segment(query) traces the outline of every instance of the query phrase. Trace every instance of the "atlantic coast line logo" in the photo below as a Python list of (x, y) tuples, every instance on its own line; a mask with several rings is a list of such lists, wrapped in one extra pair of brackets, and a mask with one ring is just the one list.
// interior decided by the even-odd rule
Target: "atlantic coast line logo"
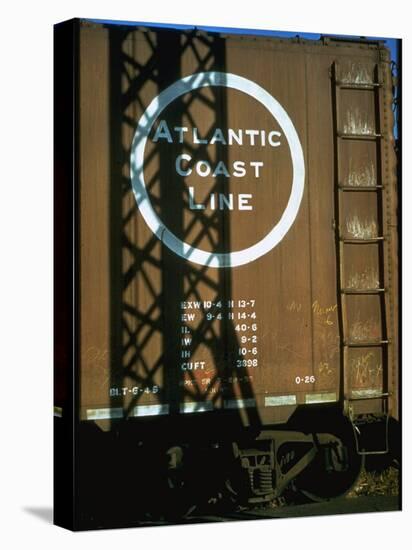
[[(205, 72), (191, 75), (176, 81), (153, 99), (139, 120), (132, 143), (130, 165), (130, 173), (133, 192), (140, 212), (151, 231), (171, 250), (182, 258), (200, 265), (218, 268), (241, 266), (257, 259), (266, 254), (282, 241), (294, 222), (299, 210), (304, 190), (305, 169), (302, 147), (293, 123), (284, 109), (276, 99), (257, 83), (235, 74), (218, 72)], [(190, 135), (194, 143), (226, 146), (234, 144), (250, 147), (256, 144), (274, 151), (281, 147), (288, 146), (291, 160), (291, 182), (287, 182), (291, 190), (285, 207), (280, 217), (263, 237), (251, 245), (239, 250), (220, 252), (203, 250), (185, 242), (167, 227), (154, 208), (146, 186), (144, 170), (145, 162), (145, 150), (150, 134), (154, 143), (183, 143), (184, 136)], [(197, 128), (179, 127), (169, 126), (167, 120), (160, 117), (172, 102), (184, 95), (204, 87), (225, 87), (242, 92), (253, 98), (263, 106), (275, 121), (280, 130), (242, 130), (217, 128), (208, 142), (199, 136)], [(174, 167), (176, 176), (189, 180), (188, 193), (188, 209), (197, 211), (205, 209), (206, 205), (197, 201), (194, 187), (190, 183), (190, 177), (231, 177), (236, 178), (243, 177), (248, 170), (255, 179), (265, 178), (265, 167), (262, 161), (247, 161), (237, 160), (233, 162), (230, 171), (222, 160), (213, 164), (203, 160), (193, 163), (190, 155), (183, 153), (176, 156)], [(234, 204), (234, 197), (221, 194), (211, 196), (207, 206), (212, 209), (253, 211), (253, 195), (249, 193), (239, 193)], [(157, 127), (153, 132), (157, 120)]]

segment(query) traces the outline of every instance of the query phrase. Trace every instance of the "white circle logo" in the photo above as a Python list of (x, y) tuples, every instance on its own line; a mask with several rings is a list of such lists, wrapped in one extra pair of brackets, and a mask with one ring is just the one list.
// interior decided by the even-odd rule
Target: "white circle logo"
[[(304, 190), (305, 167), (302, 148), (295, 128), (287, 113), (275, 98), (260, 86), (252, 81), (234, 74), (218, 72), (202, 72), (182, 78), (167, 88), (154, 98), (138, 122), (131, 149), (131, 183), (138, 207), (146, 223), (153, 233), (172, 251), (183, 258), (197, 264), (218, 268), (240, 266), (253, 261), (269, 252), (282, 240), (294, 222), (300, 206)], [(195, 248), (181, 240), (164, 225), (153, 208), (146, 187), (144, 176), (144, 156), (147, 139), (155, 122), (167, 106), (177, 98), (192, 91), (206, 86), (222, 86), (238, 90), (254, 98), (262, 104), (279, 124), (287, 140), (290, 150), (293, 169), (292, 188), (286, 207), (279, 221), (260, 241), (245, 249), (226, 253), (215, 253)]]

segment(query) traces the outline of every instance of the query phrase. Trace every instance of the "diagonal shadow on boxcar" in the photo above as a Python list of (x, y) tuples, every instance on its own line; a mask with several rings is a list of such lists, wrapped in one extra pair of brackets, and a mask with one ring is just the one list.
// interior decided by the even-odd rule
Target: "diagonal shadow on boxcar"
[[(209, 348), (216, 364), (224, 368), (224, 372), (217, 372), (204, 389), (190, 372), (184, 381), (180, 368), (181, 350), (178, 345), (182, 301), (202, 299), (201, 288), (206, 290), (213, 303), (222, 300), (224, 308), (231, 297), (230, 269), (213, 270), (183, 261), (161, 243), (155, 235), (138, 227), (138, 213), (130, 184), (129, 165), (131, 140), (139, 114), (147, 105), (144, 95), (150, 81), (159, 92), (182, 77), (181, 58), (190, 49), (197, 62), (196, 73), (213, 70), (224, 71), (224, 42), (218, 37), (198, 36), (193, 33), (182, 34), (174, 32), (143, 33), (147, 48), (134, 38), (133, 32), (124, 31), (123, 37), (115, 30), (111, 39), (112, 152), (113, 156), (112, 168), (111, 225), (112, 282), (111, 331), (113, 374), (112, 386), (129, 379), (147, 389), (126, 401), (121, 395), (122, 405), (130, 416), (139, 402), (169, 403), (173, 414), (187, 395), (196, 402), (213, 395), (212, 401), (218, 401), (221, 391), (214, 392), (216, 384), (224, 384), (227, 399), (234, 395), (232, 386), (227, 381), (230, 370), (227, 359), (237, 352), (239, 346), (232, 322), (221, 322), (219, 328), (204, 320), (199, 325), (193, 338), (192, 356), (200, 345)], [(153, 204), (163, 222), (176, 234), (185, 236), (191, 233), (193, 247), (205, 238), (216, 252), (221, 251), (230, 240), (227, 218), (218, 209), (209, 214), (204, 210), (191, 210), (191, 219), (184, 225), (184, 213), (189, 211), (187, 189), (176, 189), (163, 159), (169, 155), (175, 158), (182, 147), (178, 144), (168, 145), (167, 151), (159, 143), (145, 157), (145, 171), (154, 166), (146, 185)], [(216, 126), (225, 127), (226, 111), (224, 88), (210, 87), (211, 95), (199, 89), (173, 103), (172, 124), (179, 126), (184, 116), (194, 128), (197, 124), (191, 106), (198, 102), (207, 110), (210, 131)], [(190, 148), (191, 155), (212, 162), (206, 143)], [(219, 175), (210, 186), (210, 192), (225, 189), (228, 180)], [(242, 398), (252, 397), (252, 388), (242, 384)], [(225, 150), (217, 149), (218, 160), (225, 160)], [(139, 53), (149, 57), (144, 64), (139, 62)], [(155, 346), (159, 347), (157, 359), (153, 360)], [(160, 383), (156, 383), (159, 373), (164, 377)], [(153, 391), (153, 385), (157, 391), (148, 398), (147, 394)], [(250, 419), (252, 423), (258, 423), (258, 417)], [(193, 239), (193, 229), (196, 225), (197, 234)], [(120, 370), (122, 381), (116, 379)], [(117, 395), (113, 404), (119, 404)]]

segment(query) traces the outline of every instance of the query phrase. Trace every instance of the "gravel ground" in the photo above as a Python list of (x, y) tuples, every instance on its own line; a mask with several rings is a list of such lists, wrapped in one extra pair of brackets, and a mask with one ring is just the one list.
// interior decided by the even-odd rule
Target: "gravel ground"
[(393, 466), (392, 466), (382, 471), (363, 471), (353, 489), (348, 493), (347, 497), (350, 498), (362, 496), (399, 496), (399, 469)]

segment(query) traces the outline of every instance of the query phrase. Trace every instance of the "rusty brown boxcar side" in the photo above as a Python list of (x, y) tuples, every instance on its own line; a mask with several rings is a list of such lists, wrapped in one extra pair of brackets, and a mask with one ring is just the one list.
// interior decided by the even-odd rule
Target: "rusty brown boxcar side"
[[(396, 366), (396, 185), (392, 147), (391, 78), (386, 49), (377, 43), (346, 43), (325, 40), (319, 43), (232, 37), (224, 38), (135, 30), (123, 33), (84, 23), (80, 35), (80, 94), (81, 338), (81, 418), (94, 419), (186, 412), (255, 408), (263, 422), (286, 420), (295, 406), (348, 399), (352, 409), (370, 410), (381, 407), (380, 398), (366, 403), (366, 399), (390, 392), (393, 404)], [(131, 147), (137, 124), (156, 95), (179, 79), (216, 67), (254, 82), (275, 97), (293, 122), (302, 148), (305, 165), (304, 193), (294, 223), (279, 244), (257, 260), (234, 268), (207, 267), (182, 259), (156, 238), (139, 211), (129, 179)], [(180, 241), (209, 253), (243, 250), (262, 239), (281, 218), (291, 192), (293, 165), (286, 141), (277, 148), (245, 136), (242, 144), (201, 143), (217, 129), (254, 129), (267, 135), (272, 131), (281, 133), (281, 126), (255, 97), (229, 86), (204, 86), (173, 101), (154, 124), (145, 149), (144, 173), (155, 212)], [(212, 208), (222, 199), (238, 201), (240, 195), (253, 197), (252, 210)], [(234, 164), (240, 160), (246, 176), (233, 176)], [(224, 167), (214, 178), (203, 163)], [(176, 160), (182, 152), (185, 156), (177, 167), (186, 177), (176, 173)], [(160, 55), (168, 51), (168, 67)], [(184, 136), (173, 129), (185, 127)]]

